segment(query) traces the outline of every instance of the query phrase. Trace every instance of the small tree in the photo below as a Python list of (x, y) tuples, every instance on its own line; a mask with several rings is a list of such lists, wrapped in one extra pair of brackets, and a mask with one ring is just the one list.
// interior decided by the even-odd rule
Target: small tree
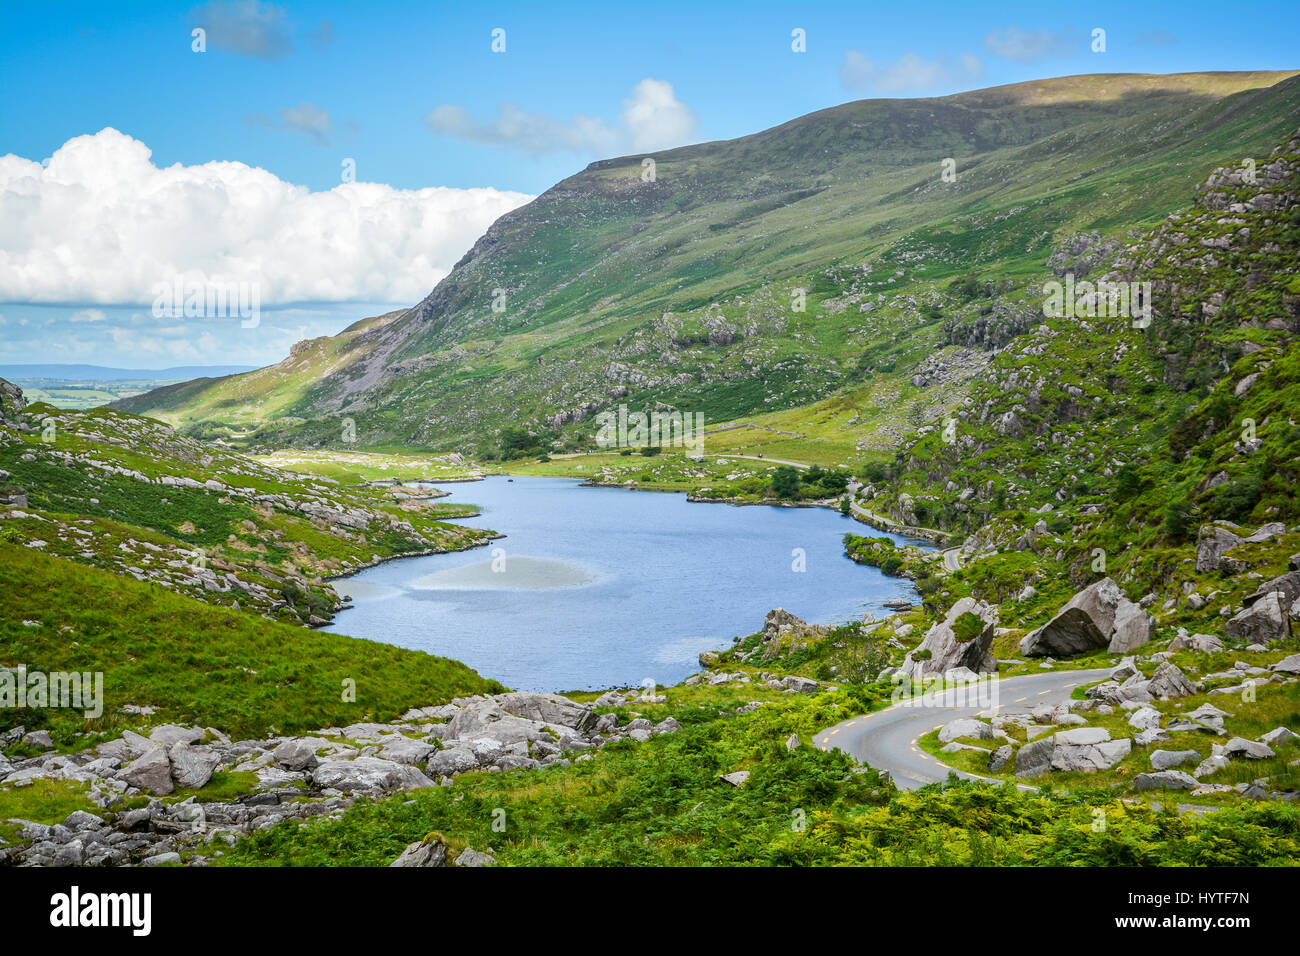
[(832, 655), (837, 669), (837, 675), (843, 682), (859, 684), (875, 680), (877, 674), (889, 664), (890, 656), (883, 640), (878, 633), (879, 629), (868, 632), (860, 621), (830, 630), (827, 639), (835, 649)]
[(797, 470), (791, 466), (781, 465), (773, 472), (771, 478), (771, 488), (774, 495), (779, 498), (795, 498), (798, 494), (800, 483), (800, 478)]

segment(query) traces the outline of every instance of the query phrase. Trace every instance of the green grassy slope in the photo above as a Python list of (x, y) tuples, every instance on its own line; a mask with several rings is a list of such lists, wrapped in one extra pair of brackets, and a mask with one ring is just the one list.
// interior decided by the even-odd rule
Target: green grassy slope
[[(101, 719), (88, 723), (80, 712), (47, 708), (0, 708), (0, 730), (21, 724), (30, 730), (48, 728), (59, 745), (80, 747), (123, 727), (172, 721), (215, 727), (230, 735), (247, 736), (301, 732), (368, 719), (390, 719), (407, 709), (470, 694), (500, 692), (503, 688), (456, 661), (378, 643), (269, 622), (235, 610), (214, 607), (160, 588), (0, 541), (0, 664), (12, 668), (22, 664), (32, 671), (98, 671), (104, 673), (105, 712)], [(158, 712), (150, 719), (123, 713), (124, 705), (151, 706)], [(344, 680), (355, 681), (355, 703), (344, 699)]]
[[(910, 372), (945, 341), (942, 289), (965, 275), (1014, 286), (1043, 281), (1044, 261), (1058, 244), (1083, 229), (1120, 237), (1133, 226), (1149, 226), (1178, 207), (1213, 166), (1264, 151), (1298, 124), (1300, 79), (1285, 73), (1069, 77), (935, 99), (862, 101), (815, 113), (750, 137), (657, 153), (655, 180), (644, 182), (640, 156), (598, 162), (497, 222), (425, 301), (408, 312), (369, 320), (332, 339), (314, 341), (274, 368), (123, 402), (189, 428), (255, 432), (253, 444), (336, 445), (340, 416), (355, 417), (360, 443), (488, 450), (502, 425), (522, 425), (584, 441), (594, 412), (623, 401), (635, 406), (664, 402), (703, 412), (711, 423), (802, 406), (870, 387), (871, 397), (896, 405), (898, 393), (917, 387), (922, 405), (935, 400), (929, 385), (912, 386)], [(940, 179), (940, 161), (951, 156), (958, 166), (955, 183)], [(806, 289), (806, 310), (793, 309), (795, 289)]]

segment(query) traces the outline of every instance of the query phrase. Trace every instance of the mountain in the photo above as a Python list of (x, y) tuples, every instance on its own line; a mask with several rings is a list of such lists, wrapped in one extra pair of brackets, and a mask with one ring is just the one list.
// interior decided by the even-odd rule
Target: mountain
[(252, 366), (234, 365), (199, 366), (180, 366), (161, 369), (126, 369), (83, 364), (19, 364), (15, 365), (0, 365), (0, 377), (13, 381), (45, 379), (105, 382), (124, 381), (144, 381), (151, 382), (193, 379), (199, 377), (220, 377), (254, 370)]
[[(1083, 233), (1121, 239), (1132, 228), (1149, 228), (1182, 205), (1213, 167), (1266, 153), (1300, 123), (1300, 78), (1293, 72), (1154, 75), (1093, 75), (1038, 81), (938, 98), (858, 101), (818, 112), (750, 137), (598, 162), (497, 221), (425, 300), (413, 308), (359, 321), (338, 335), (298, 343), (284, 362), (252, 373), (174, 385), (115, 403), (201, 434), (252, 434), (253, 445), (331, 445), (340, 442), (340, 418), (352, 418), (359, 445), (397, 444), (483, 453), (495, 447), (502, 427), (521, 427), (574, 444), (589, 442), (595, 412), (624, 402), (633, 408), (669, 404), (720, 422), (849, 395), (859, 407), (920, 408), (954, 402), (968, 374), (928, 386), (925, 364), (937, 350), (1000, 345), (1034, 323), (1035, 304), (1012, 310), (1003, 301), (1052, 277), (1045, 261)], [(880, 445), (862, 426), (839, 437), (848, 449)], [(997, 290), (993, 303), (951, 293), (953, 285)], [(955, 182), (942, 176), (947, 158), (955, 163)], [(961, 340), (954, 328), (984, 328)]]

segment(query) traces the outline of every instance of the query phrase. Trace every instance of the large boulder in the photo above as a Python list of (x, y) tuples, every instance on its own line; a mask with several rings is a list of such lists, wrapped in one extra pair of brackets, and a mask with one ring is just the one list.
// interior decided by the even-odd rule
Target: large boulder
[(1256, 760), (1269, 759), (1276, 755), (1274, 750), (1266, 744), (1239, 737), (1233, 737), (1223, 747), (1223, 755), (1232, 758), (1243, 758)]
[(475, 769), (479, 766), (479, 758), (474, 752), (467, 748), (458, 747), (439, 751), (431, 755), (426, 766), (426, 773), (432, 776), (449, 776)]
[(184, 789), (197, 789), (207, 785), (220, 761), (219, 755), (209, 747), (193, 746), (183, 740), (179, 740), (169, 749), (168, 754), (171, 764), (171, 773), (175, 786)]
[(1169, 650), (1188, 650), (1206, 652), (1217, 652), (1224, 650), (1222, 640), (1218, 636), (1199, 633), (1188, 635), (1184, 632), (1178, 635), (1169, 645)]
[(1136, 603), (1123, 598), (1117, 607), (1108, 648), (1110, 654), (1126, 654), (1150, 641), (1154, 632), (1154, 618)]
[(560, 695), (553, 694), (516, 692), (498, 695), (495, 699), (502, 709), (513, 715), (547, 724), (564, 726), (585, 734), (592, 732), (597, 718), (590, 706), (578, 703)]
[(347, 792), (357, 790), (378, 790), (387, 792), (435, 786), (434, 782), (414, 767), (373, 757), (359, 757), (354, 760), (331, 760), (320, 763), (312, 772), (313, 783), (322, 788), (332, 788)]
[(1019, 646), (1021, 653), (1030, 656), (1068, 656), (1106, 647), (1113, 653), (1127, 653), (1150, 639), (1154, 625), (1153, 619), (1140, 606), (1129, 600), (1112, 578), (1106, 577), (1079, 592), (1064, 605), (1051, 620), (1022, 639)]
[(1300, 596), (1300, 570), (1293, 570), (1267, 581), (1261, 583), (1253, 593), (1242, 599), (1243, 605), (1249, 607), (1268, 594), (1276, 592), (1280, 594), (1280, 599), (1283, 606), (1289, 608)]
[(174, 789), (171, 766), (167, 752), (162, 746), (154, 745), (133, 761), (119, 773), (119, 778), (130, 786), (159, 795), (170, 794)]
[(273, 758), (278, 765), (286, 770), (293, 771), (309, 770), (317, 765), (318, 761), (316, 753), (317, 746), (314, 740), (310, 738), (294, 738), (281, 742), (273, 752)]
[(1196, 687), (1177, 666), (1170, 661), (1164, 661), (1158, 667), (1147, 686), (1147, 690), (1151, 695), (1162, 698), (1173, 698), (1190, 696), (1196, 693)]
[(1050, 736), (1029, 742), (1020, 747), (1016, 753), (1016, 777), (1021, 778), (1031, 778), (1039, 776), (1051, 770), (1053, 753), (1055, 748), (1054, 741)]
[(1204, 525), (1199, 529), (1197, 544), (1196, 571), (1200, 573), (1208, 573), (1219, 569), (1224, 553), (1241, 544), (1245, 540), (1223, 525), (1216, 523)]
[(1157, 771), (1163, 771), (1172, 769), (1188, 763), (1200, 763), (1201, 755), (1195, 750), (1174, 751), (1157, 749), (1151, 752), (1150, 761), (1153, 768)]
[(398, 857), (388, 866), (402, 868), (433, 867), (446, 867), (447, 847), (443, 840), (432, 833), (423, 840), (409, 844)]
[(1052, 738), (1053, 747), (1051, 759), (1051, 769), (1066, 772), (1076, 771), (1089, 772), (1110, 768), (1119, 762), (1131, 752), (1132, 743), (1129, 738), (1112, 740), (1108, 731), (1103, 728), (1082, 727), (1060, 732)]
[(1133, 786), (1134, 791), (1142, 791), (1156, 789), (1184, 789), (1191, 790), (1200, 786), (1199, 781), (1185, 772), (1174, 770), (1165, 770), (1160, 772), (1138, 774), (1134, 779)]
[(967, 737), (981, 739), (989, 739), (994, 736), (991, 724), (971, 718), (959, 718), (946, 724), (940, 729), (938, 738), (941, 743), (948, 743), (960, 737)]
[(1282, 591), (1272, 591), (1257, 598), (1249, 606), (1226, 622), (1224, 631), (1229, 637), (1250, 643), (1266, 644), (1286, 640), (1290, 634), (1289, 607), (1283, 603)]
[(1300, 653), (1293, 654), (1274, 664), (1269, 669), (1274, 672), (1300, 675)]
[(551, 741), (557, 736), (584, 736), (593, 732), (598, 718), (590, 707), (559, 695), (536, 693), (509, 693), (470, 702), (450, 720), (443, 740), (467, 740), (479, 737), (490, 737), (507, 744), (523, 741)]
[[(901, 668), (902, 674), (918, 679), (927, 673), (942, 674), (957, 668), (965, 668), (975, 673), (991, 673), (997, 670), (997, 662), (990, 650), (999, 616), (996, 607), (966, 596), (954, 603), (943, 620), (931, 627), (918, 647), (907, 654)], [(930, 651), (929, 657), (919, 659), (914, 655), (921, 651)]]

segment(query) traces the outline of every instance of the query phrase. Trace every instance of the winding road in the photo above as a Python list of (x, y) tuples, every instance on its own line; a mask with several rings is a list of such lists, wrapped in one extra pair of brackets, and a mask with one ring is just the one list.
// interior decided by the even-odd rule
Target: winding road
[(1048, 672), (1005, 678), (992, 682), (968, 685), (910, 698), (879, 711), (855, 717), (813, 735), (813, 745), (824, 750), (838, 749), (877, 770), (889, 771), (895, 784), (904, 790), (946, 780), (950, 771), (965, 779), (990, 779), (955, 770), (921, 749), (918, 738), (955, 719), (998, 710), (1007, 713), (1024, 712), (1041, 703), (1056, 705), (1069, 699), (1074, 688), (1104, 679), (1106, 672), (1093, 669)]

